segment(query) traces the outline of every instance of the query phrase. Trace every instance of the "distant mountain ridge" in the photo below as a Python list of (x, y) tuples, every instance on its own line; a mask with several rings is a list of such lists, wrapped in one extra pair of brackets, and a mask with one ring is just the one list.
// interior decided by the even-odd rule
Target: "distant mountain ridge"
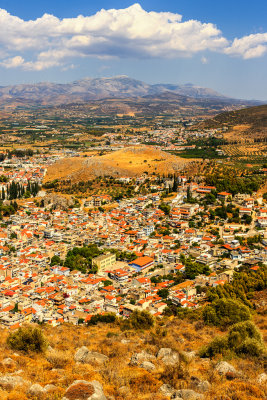
[(201, 87), (190, 84), (181, 85), (171, 84), (149, 84), (123, 75), (109, 78), (87, 78), (69, 83), (63, 84), (44, 82), (33, 84), (21, 84), (3, 87), (0, 87), (0, 104), (7, 103), (18, 100), (24, 100), (27, 102), (43, 105), (50, 104), (65, 104), (79, 102), (99, 100), (107, 98), (116, 98), (120, 99), (131, 98), (136, 98), (150, 96), (159, 96), (163, 94), (171, 94), (176, 96), (189, 97), (196, 99), (204, 99), (231, 100), (211, 89)]

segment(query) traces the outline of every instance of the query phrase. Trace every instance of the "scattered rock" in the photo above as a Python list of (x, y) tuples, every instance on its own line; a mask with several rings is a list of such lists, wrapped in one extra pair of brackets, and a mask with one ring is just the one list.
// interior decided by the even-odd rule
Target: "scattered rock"
[(205, 380), (206, 381), (201, 381), (198, 385), (196, 389), (201, 392), (206, 392), (210, 390), (211, 384), (210, 385), (209, 381)]
[(191, 376), (190, 381), (190, 388), (201, 392), (205, 392), (209, 390), (211, 385), (210, 384), (208, 381), (203, 381), (198, 378), (199, 377)]
[(175, 392), (175, 390), (171, 385), (167, 384), (163, 384), (160, 388), (159, 390), (164, 396), (169, 397)]
[(178, 363), (179, 363), (179, 353), (175, 351), (170, 348), (161, 348), (158, 353), (157, 356), (157, 358), (161, 360), (165, 365), (174, 365)]
[(121, 386), (119, 389), (119, 393), (123, 396), (125, 396), (129, 394), (130, 392), (130, 391), (129, 387), (125, 386)]
[(10, 368), (15, 366), (16, 365), (15, 361), (11, 358), (5, 358), (4, 360), (3, 358), (2, 364), (7, 367)]
[(178, 400), (182, 399), (183, 400), (204, 400), (204, 398), (203, 394), (198, 393), (193, 390), (187, 389), (183, 389), (175, 391), (171, 397), (171, 399)]
[(21, 370), (18, 370), (14, 372), (10, 375), (19, 375), (23, 373), (25, 371)]
[(145, 362), (141, 363), (140, 367), (150, 372), (154, 370), (155, 370), (155, 365), (152, 363), (148, 361), (143, 361)]
[(9, 374), (5, 375), (0, 376), (0, 387), (6, 390), (11, 390), (16, 387), (19, 386), (25, 385), (29, 385), (31, 383), (18, 376), (16, 376)]
[(33, 396), (37, 396), (38, 397), (42, 395), (44, 391), (42, 386), (39, 384), (33, 384), (29, 389), (28, 393)]
[(265, 373), (260, 374), (257, 378), (257, 382), (262, 385), (265, 385), (263, 384), (267, 383), (267, 374)]
[(102, 364), (106, 362), (109, 358), (106, 356), (100, 353), (96, 352), (92, 352), (85, 346), (84, 346), (77, 350), (77, 351), (74, 357), (74, 358), (76, 362), (87, 363), (95, 363)]
[(75, 204), (73, 199), (71, 198), (66, 198), (63, 196), (55, 194), (47, 194), (44, 198), (44, 206), (47, 207), (49, 206), (62, 209), (65, 210), (67, 209)]
[(97, 381), (92, 381), (90, 382), (82, 380), (78, 380), (74, 382), (73, 383), (73, 384), (68, 387), (66, 391), (62, 400), (107, 400), (106, 396), (104, 395), (102, 385)]
[(195, 389), (201, 392), (205, 392), (209, 390), (210, 390), (211, 384), (210, 385), (209, 381), (205, 380), (204, 381), (200, 381), (197, 385)]
[(229, 374), (233, 375), (237, 375), (238, 373), (236, 369), (230, 364), (228, 362), (222, 361), (216, 365), (215, 369), (220, 375), (224, 375), (225, 376)]
[(144, 362), (147, 361), (151, 362), (152, 361), (156, 360), (156, 357), (150, 354), (145, 351), (143, 351), (139, 353), (134, 353), (131, 358), (130, 363), (130, 365), (135, 366), (139, 365)]
[(55, 385), (51, 384), (47, 384), (43, 389), (43, 391), (47, 393), (47, 392), (51, 392), (56, 390), (57, 388)]

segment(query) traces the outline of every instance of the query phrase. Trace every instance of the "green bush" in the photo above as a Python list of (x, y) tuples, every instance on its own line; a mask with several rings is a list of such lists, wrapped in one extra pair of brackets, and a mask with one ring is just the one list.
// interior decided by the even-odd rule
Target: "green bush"
[(131, 315), (129, 319), (132, 327), (135, 329), (147, 329), (151, 328), (154, 324), (154, 319), (152, 315), (149, 312), (145, 311), (134, 311)]
[(211, 304), (206, 306), (203, 311), (203, 318), (205, 323), (217, 326), (226, 327), (237, 323), (243, 321), (249, 320), (251, 316), (249, 308), (244, 305), (236, 300), (222, 298), (212, 302)]
[(7, 341), (8, 346), (14, 350), (18, 350), (23, 351), (27, 353), (32, 351), (35, 352), (41, 352), (45, 351), (47, 347), (47, 343), (46, 339), (43, 334), (42, 330), (40, 328), (28, 327), (24, 327), (17, 330), (9, 335)]
[(260, 357), (264, 352), (264, 346), (262, 342), (260, 342), (253, 338), (248, 338), (238, 347), (236, 349), (236, 353), (237, 355), (255, 357)]
[(227, 337), (215, 337), (209, 345), (204, 347), (200, 349), (199, 354), (199, 356), (203, 358), (205, 357), (212, 358), (217, 354), (225, 354), (225, 353), (228, 348), (228, 344)]
[(221, 337), (217, 337), (207, 346), (202, 348), (199, 353), (200, 357), (208, 357), (212, 358), (217, 354), (225, 355), (231, 352), (238, 356), (253, 357), (259, 357), (265, 353), (265, 349), (260, 333), (255, 325), (250, 321), (246, 321), (244, 322), (238, 323), (232, 326), (227, 336)]
[(228, 340), (229, 344), (232, 348), (236, 348), (242, 344), (246, 339), (254, 339), (260, 342), (262, 341), (260, 333), (257, 328), (252, 322), (248, 321), (244, 322), (242, 322), (234, 325), (230, 330), (228, 336)]
[(100, 314), (93, 315), (90, 320), (89, 320), (87, 324), (90, 325), (97, 325), (98, 322), (107, 323), (114, 323), (116, 320), (116, 315), (113, 313), (109, 313), (105, 314), (102, 315)]
[(150, 329), (154, 324), (154, 319), (152, 315), (149, 312), (145, 311), (141, 311), (135, 310), (130, 316), (127, 320), (122, 321), (121, 328), (124, 330), (129, 329), (133, 329), (137, 330), (141, 329)]

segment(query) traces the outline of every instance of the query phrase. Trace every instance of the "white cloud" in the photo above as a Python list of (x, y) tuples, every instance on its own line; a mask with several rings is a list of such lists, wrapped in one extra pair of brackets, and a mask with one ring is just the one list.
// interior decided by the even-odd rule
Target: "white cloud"
[(5, 60), (0, 63), (0, 65), (4, 66), (6, 68), (16, 68), (23, 65), (24, 63), (24, 59), (20, 56), (16, 56)]
[(61, 64), (60, 62), (53, 60), (44, 60), (30, 61), (26, 62), (21, 56), (16, 56), (11, 58), (3, 60), (0, 64), (2, 66), (8, 69), (20, 67), (25, 70), (33, 70), (40, 71), (51, 67), (60, 66)]
[[(183, 21), (180, 14), (164, 12), (146, 12), (138, 3), (124, 9), (116, 9), (102, 10), (91, 16), (78, 16), (74, 18), (66, 18), (61, 20), (53, 15), (45, 14), (39, 19), (26, 21), (16, 16), (10, 15), (5, 9), (0, 9), (0, 64), (6, 68), (13, 68), (18, 67), (30, 70), (41, 70), (52, 67), (64, 67), (78, 58), (87, 57), (97, 57), (103, 59), (113, 57), (126, 58), (149, 58), (153, 57), (166, 58), (188, 57), (200, 52), (207, 51), (223, 52), (230, 55), (238, 55), (245, 58), (258, 57), (266, 52), (263, 36), (256, 40), (250, 38), (254, 35), (235, 40), (232, 44), (224, 37), (219, 29), (213, 23), (205, 23), (195, 20)], [(1, 53), (5, 54), (5, 58), (1, 60)]]
[(247, 36), (245, 36), (239, 39), (236, 38), (233, 42), (231, 46), (225, 49), (225, 53), (231, 55), (240, 56), (246, 59), (254, 58), (263, 56), (267, 51), (267, 33), (260, 33), (256, 34), (252, 34)]
[(202, 56), (201, 60), (202, 64), (208, 64), (208, 59), (204, 56)]

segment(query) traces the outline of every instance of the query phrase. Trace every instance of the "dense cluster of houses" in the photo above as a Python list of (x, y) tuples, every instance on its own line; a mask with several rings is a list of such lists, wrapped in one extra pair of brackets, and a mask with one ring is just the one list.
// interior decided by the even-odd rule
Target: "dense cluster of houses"
[[(89, 321), (93, 314), (111, 312), (127, 317), (134, 309), (146, 310), (159, 317), (167, 306), (166, 297), (160, 297), (161, 289), (168, 289), (168, 301), (177, 306), (192, 308), (198, 307), (203, 295), (198, 293), (197, 287), (222, 285), (232, 280), (234, 269), (245, 263), (256, 271), (258, 262), (265, 262), (267, 258), (267, 210), (265, 202), (255, 196), (237, 195), (233, 200), (238, 205), (241, 213), (251, 215), (253, 219), (251, 226), (227, 223), (216, 226), (210, 219), (208, 211), (198, 203), (187, 203), (187, 188), (191, 190), (193, 196), (197, 199), (217, 188), (205, 186), (193, 182), (187, 183), (186, 177), (179, 177), (178, 193), (166, 200), (170, 209), (166, 213), (162, 207), (161, 193), (157, 192), (122, 200), (115, 206), (103, 210), (98, 208), (104, 202), (109, 203), (109, 197), (91, 199), (86, 205), (91, 207), (89, 210), (83, 207), (70, 209), (55, 208), (52, 203), (45, 207), (31, 199), (22, 201), (17, 212), (4, 220), (0, 230), (0, 324), (13, 328), (17, 327), (26, 322), (34, 321), (45, 322), (54, 326), (64, 322), (70, 322), (76, 324)], [(60, 263), (52, 266), (51, 258), (56, 255), (63, 261), (70, 249), (95, 243), (104, 253), (92, 260), (98, 270), (96, 274), (86, 273), (68, 268)], [(185, 266), (181, 261), (182, 254), (210, 268), (209, 275), (200, 275), (177, 284), (170, 277), (185, 271)], [(22, 173), (20, 169), (12, 171), (2, 170), (3, 175), (8, 174), (8, 178), (18, 181), (36, 178), (41, 181), (46, 169), (35, 165)], [(240, 244), (235, 235), (245, 238), (253, 232), (261, 234), (261, 240), (255, 248)], [(223, 192), (218, 194), (218, 198), (228, 202), (232, 195)], [(134, 257), (117, 259), (114, 250)], [(190, 226), (192, 219), (201, 221), (201, 227)], [(214, 233), (214, 229), (218, 229), (218, 235)], [(157, 279), (160, 275), (166, 278)]]
[[(221, 227), (220, 237), (208, 232), (209, 216), (199, 204), (186, 204), (187, 184), (181, 187), (176, 197), (172, 197), (169, 202), (170, 211), (167, 215), (160, 207), (161, 201), (159, 192), (122, 201), (108, 211), (96, 209), (87, 210), (78, 208), (70, 210), (54, 209), (53, 205), (46, 208), (37, 206), (33, 200), (25, 200), (17, 212), (6, 220), (0, 229), (0, 319), (2, 325), (13, 328), (30, 321), (46, 322), (54, 326), (64, 322), (78, 323), (89, 321), (93, 314), (111, 312), (127, 317), (135, 309), (148, 310), (155, 315), (161, 315), (167, 305), (166, 300), (159, 295), (161, 289), (168, 288), (168, 299), (175, 305), (183, 307), (197, 307), (202, 296), (197, 293), (197, 286), (215, 286), (230, 282), (235, 268), (246, 262), (257, 271), (257, 263), (267, 261), (267, 243), (266, 228), (261, 231), (262, 237), (261, 243), (254, 249), (242, 245), (235, 239), (236, 229), (241, 230), (237, 235), (247, 237), (246, 228), (230, 224)], [(64, 260), (68, 251), (76, 246), (86, 245), (96, 243), (105, 253), (92, 261), (98, 268), (97, 274), (85, 274), (79, 271), (70, 269), (62, 265), (50, 265), (51, 258), (55, 255)], [(171, 279), (162, 279), (156, 283), (155, 277), (184, 272), (185, 267), (181, 262), (181, 254), (190, 255), (198, 262), (209, 266), (211, 273), (177, 284)], [(262, 221), (267, 218), (266, 204), (259, 205), (252, 196), (238, 196), (235, 201), (240, 202), (240, 211), (246, 210), (255, 216), (253, 223), (261, 225)], [(199, 215), (200, 210), (206, 223), (205, 228), (190, 228), (190, 218)], [(131, 260), (117, 260), (111, 249), (134, 254), (136, 258)], [(189, 184), (197, 197), (209, 192), (213, 188)], [(221, 257), (227, 253), (226, 259)]]

